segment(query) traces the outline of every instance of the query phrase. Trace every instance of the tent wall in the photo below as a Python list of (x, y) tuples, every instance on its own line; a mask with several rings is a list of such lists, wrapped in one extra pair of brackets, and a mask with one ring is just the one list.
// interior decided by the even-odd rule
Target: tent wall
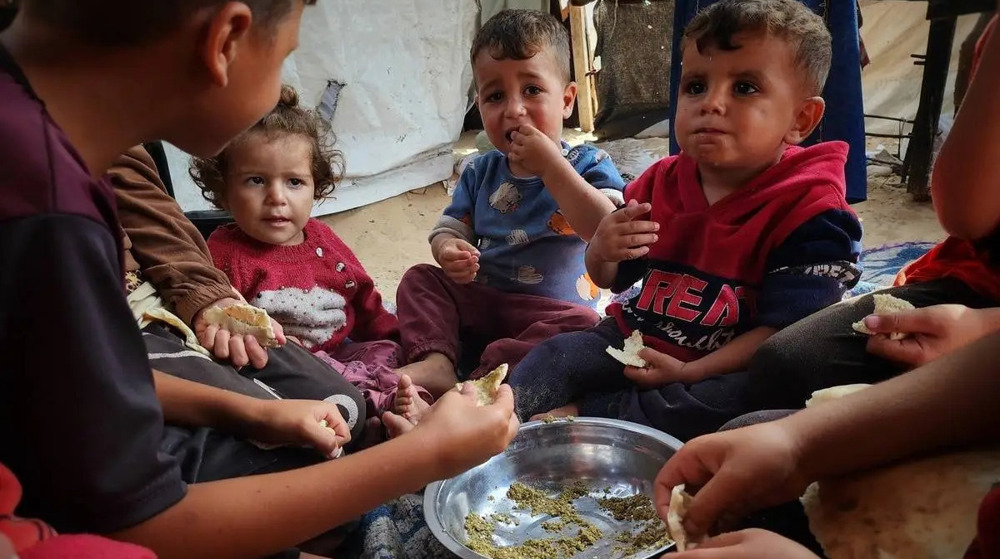
[[(346, 156), (347, 177), (334, 193), (334, 198), (316, 207), (314, 215), (328, 214), (372, 203), (412, 189), (450, 178), (454, 165), (450, 144), (460, 135), (472, 75), (467, 60), (479, 10), (477, 4), (468, 0), (328, 0), (307, 8), (302, 23), (299, 48), (285, 64), (284, 80), (299, 89), (302, 104), (318, 106), (330, 82), (344, 83), (332, 122), (337, 138), (337, 146)], [(166, 147), (176, 194), (184, 210), (209, 208), (187, 175), (188, 156), (171, 146)]]
[[(915, 116), (919, 100), (923, 67), (914, 65), (910, 54), (921, 54), (925, 53), (929, 24), (926, 19), (927, 3), (895, 0), (866, 0), (861, 2), (864, 24), (861, 31), (872, 62), (862, 73), (866, 114), (911, 119)], [(969, 14), (958, 19), (942, 115), (952, 115), (954, 111), (953, 92), (958, 63), (959, 46), (974, 26), (978, 16)], [(867, 127), (868, 132), (896, 133), (896, 125), (890, 122), (868, 119)]]

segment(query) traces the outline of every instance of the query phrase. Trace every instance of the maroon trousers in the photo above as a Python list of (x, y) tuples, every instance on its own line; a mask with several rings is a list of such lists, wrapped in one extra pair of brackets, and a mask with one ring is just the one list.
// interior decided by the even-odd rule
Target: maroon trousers
[(594, 326), (599, 320), (598, 314), (588, 307), (539, 296), (504, 292), (478, 283), (460, 285), (450, 280), (440, 268), (426, 263), (409, 268), (402, 278), (397, 291), (397, 303), (402, 345), (407, 362), (413, 362), (432, 352), (444, 354), (458, 367), (459, 363), (468, 363), (476, 351), (482, 351), (477, 366), (468, 378), (477, 378), (506, 362), (512, 369), (538, 344), (558, 334), (583, 330)]

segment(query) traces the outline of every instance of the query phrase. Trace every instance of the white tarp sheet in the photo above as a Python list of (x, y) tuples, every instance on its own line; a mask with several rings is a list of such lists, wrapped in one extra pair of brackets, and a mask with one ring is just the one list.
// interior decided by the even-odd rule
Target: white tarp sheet
[[(865, 114), (911, 119), (915, 116), (919, 102), (923, 67), (914, 65), (911, 55), (926, 53), (929, 24), (926, 19), (927, 3), (896, 0), (863, 0), (861, 4), (864, 22), (861, 32), (872, 63), (862, 71)], [(958, 19), (942, 114), (950, 116), (954, 110), (953, 92), (958, 63), (959, 46), (973, 28), (978, 15), (967, 15)], [(897, 123), (868, 119), (865, 126), (869, 132), (896, 133)]]
[[(361, 206), (451, 177), (454, 163), (450, 145), (460, 135), (472, 77), (467, 58), (478, 15), (477, 3), (467, 0), (327, 0), (306, 8), (300, 35), (300, 46), (284, 66), (285, 81), (299, 89), (301, 103), (317, 106), (331, 80), (343, 84), (333, 122), (338, 147), (345, 155), (347, 175), (330, 200), (315, 207), (314, 215), (323, 215)], [(188, 156), (167, 145), (176, 196), (185, 211), (210, 208), (187, 175)]]

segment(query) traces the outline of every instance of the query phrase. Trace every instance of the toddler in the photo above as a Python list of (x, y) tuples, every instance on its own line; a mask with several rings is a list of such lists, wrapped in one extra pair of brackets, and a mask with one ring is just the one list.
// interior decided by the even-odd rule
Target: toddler
[(217, 229), (207, 241), (216, 266), (228, 275), (233, 285), (248, 302), (267, 311), (291, 338), (303, 345), (364, 391), (370, 417), (381, 417), (387, 410), (415, 420), (432, 400), (427, 392), (413, 385), (409, 377), (397, 375), (393, 370), (401, 364), (397, 318), (383, 308), (380, 294), (354, 254), (328, 226), (310, 216), (314, 201), (321, 200), (332, 192), (342, 166), (340, 154), (324, 142), (323, 123), (314, 112), (299, 107), (296, 90), (284, 86), (277, 107), (215, 157), (193, 159), (191, 173), (207, 200), (229, 211), (237, 223)]
[[(657, 162), (626, 189), (627, 206), (603, 219), (586, 253), (587, 270), (597, 285), (623, 291), (641, 279), (640, 289), (623, 303), (609, 306), (609, 318), (588, 331), (561, 335), (535, 348), (511, 374), (519, 414), (524, 418), (544, 413), (614, 417), (651, 425), (683, 439), (713, 430), (746, 411), (747, 366), (756, 349), (774, 332), (838, 300), (858, 278), (861, 225), (845, 200), (844, 166), (848, 147), (839, 141), (802, 148), (796, 146), (810, 135), (825, 112), (821, 91), (831, 62), (831, 38), (822, 19), (795, 0), (724, 0), (704, 10), (690, 22), (683, 39), (683, 70), (674, 127), (682, 153)], [(647, 367), (624, 366), (605, 352), (608, 347), (622, 348), (624, 339), (638, 329), (646, 346), (640, 353)]]

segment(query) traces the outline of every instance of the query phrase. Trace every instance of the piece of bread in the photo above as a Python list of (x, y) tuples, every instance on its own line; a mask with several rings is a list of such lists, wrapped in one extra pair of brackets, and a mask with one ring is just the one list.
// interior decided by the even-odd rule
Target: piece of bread
[(237, 303), (226, 307), (213, 306), (204, 311), (203, 316), (207, 323), (218, 325), (237, 335), (252, 335), (263, 348), (279, 347), (269, 315), (263, 310), (245, 303)]
[[(504, 363), (486, 375), (476, 380), (466, 382), (471, 382), (475, 390), (477, 405), (482, 406), (490, 405), (495, 402), (499, 389), (508, 372), (508, 364)], [(461, 382), (456, 384), (456, 388), (461, 391), (464, 383)]]
[(1000, 477), (1000, 450), (978, 450), (946, 454), (906, 461), (864, 472), (812, 484), (801, 498), (813, 534), (829, 559), (954, 559), (963, 557), (975, 536), (977, 512), (983, 498)]
[(841, 385), (815, 391), (811, 394), (811, 398), (805, 402), (806, 407), (812, 407), (818, 404), (838, 399), (842, 397), (862, 390), (871, 386), (870, 384), (858, 383), (860, 384)]
[[(915, 309), (915, 306), (909, 302), (889, 294), (877, 293), (873, 295), (874, 305), (874, 314), (878, 315), (891, 314)], [(875, 334), (865, 325), (863, 320), (853, 323), (852, 328), (856, 331), (864, 334), (871, 335)], [(908, 336), (904, 333), (890, 333), (888, 337), (892, 340), (899, 340)]]
[(647, 367), (647, 362), (638, 355), (638, 352), (645, 347), (642, 340), (642, 333), (638, 330), (634, 330), (630, 336), (624, 340), (624, 345), (622, 351), (610, 346), (606, 348), (606, 352), (618, 361), (626, 365), (641, 368)]
[(686, 532), (683, 526), (683, 522), (687, 512), (690, 503), (693, 497), (685, 492), (685, 485), (681, 484), (674, 487), (671, 492), (671, 498), (667, 518), (667, 530), (670, 537), (675, 542), (677, 551), (683, 551), (693, 549), (700, 543), (700, 540), (693, 540)]

